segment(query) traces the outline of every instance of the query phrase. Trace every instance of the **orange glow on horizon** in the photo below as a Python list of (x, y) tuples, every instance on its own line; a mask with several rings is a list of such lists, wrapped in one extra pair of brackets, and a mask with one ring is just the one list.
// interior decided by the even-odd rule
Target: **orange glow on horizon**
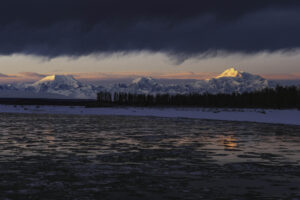
[[(148, 76), (159, 79), (192, 79), (203, 80), (212, 78), (217, 77), (220, 73), (212, 72), (183, 72), (164, 74), (160, 73), (156, 73), (146, 72), (141, 71), (139, 72), (125, 72), (103, 73), (99, 72), (89, 73), (58, 73), (56, 74), (72, 75), (79, 80), (89, 80), (94, 81), (99, 80), (132, 79), (143, 76)], [(41, 79), (46, 76), (50, 75), (52, 74), (42, 74), (31, 72), (23, 72), (16, 74), (0, 74), (0, 83), (26, 82), (32, 82), (37, 81)], [(262, 77), (271, 80), (300, 80), (300, 71), (299, 73), (287, 74), (261, 74)]]
[(296, 73), (290, 74), (265, 74), (261, 75), (263, 78), (273, 80), (295, 80), (300, 79), (300, 72)]

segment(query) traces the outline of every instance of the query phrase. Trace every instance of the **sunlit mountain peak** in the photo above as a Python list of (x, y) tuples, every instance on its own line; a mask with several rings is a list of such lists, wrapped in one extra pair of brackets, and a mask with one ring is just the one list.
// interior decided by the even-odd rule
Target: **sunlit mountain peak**
[(55, 74), (47, 76), (40, 80), (34, 83), (35, 85), (47, 82), (55, 82), (53, 81), (60, 82), (76, 82), (76, 81), (72, 75), (58, 75)]
[(51, 81), (55, 80), (55, 76), (57, 75), (49, 75), (51, 76), (47, 76), (40, 80), (38, 81), (40, 82), (44, 82)]
[(224, 71), (223, 73), (216, 77), (216, 78), (229, 77), (242, 77), (242, 73), (244, 72), (239, 71), (233, 67), (231, 68), (230, 68)]

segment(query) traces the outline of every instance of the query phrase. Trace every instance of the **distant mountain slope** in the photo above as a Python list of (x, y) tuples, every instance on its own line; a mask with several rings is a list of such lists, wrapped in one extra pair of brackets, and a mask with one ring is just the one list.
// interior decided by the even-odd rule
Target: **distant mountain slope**
[(31, 89), (35, 91), (37, 93), (41, 93), (56, 94), (64, 96), (71, 98), (77, 98), (81, 99), (96, 98), (96, 94), (97, 92), (96, 87), (90, 84), (84, 84), (75, 79), (73, 76), (69, 75), (52, 75), (44, 78), (32, 84), (27, 86), (26, 89)]

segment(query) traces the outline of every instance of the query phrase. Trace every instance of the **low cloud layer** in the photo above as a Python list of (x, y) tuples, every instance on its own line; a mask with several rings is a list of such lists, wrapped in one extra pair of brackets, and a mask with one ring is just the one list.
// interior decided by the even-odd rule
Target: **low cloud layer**
[(247, 0), (243, 1), (237, 0), (212, 0), (208, 1), (190, 0), (183, 1), (177, 0), (156, 0), (146, 1), (130, 0), (126, 1), (122, 0), (29, 0), (25, 1), (11, 0), (0, 3), (0, 54), (7, 55), (18, 53), (44, 56), (48, 57), (65, 56), (78, 56), (102, 53), (107, 54), (119, 52), (137, 52), (141, 51), (164, 52), (180, 61), (195, 55), (214, 56), (218, 52), (231, 52), (254, 53), (264, 51), (276, 51), (282, 49), (291, 50), (300, 47), (300, 0)]

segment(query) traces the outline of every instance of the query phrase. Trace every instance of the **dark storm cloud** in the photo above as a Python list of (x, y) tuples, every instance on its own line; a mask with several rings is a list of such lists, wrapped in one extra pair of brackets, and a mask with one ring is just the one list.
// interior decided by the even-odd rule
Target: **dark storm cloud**
[(251, 53), (261, 51), (272, 51), (282, 49), (292, 49), (300, 46), (300, 13), (300, 2), (296, 0), (212, 0), (208, 1), (194, 0), (154, 0), (150, 1), (134, 0), (30, 0), (23, 1), (17, 0), (1, 1), (0, 8), (0, 54), (24, 53), (52, 57), (63, 55), (73, 56), (86, 55), (94, 53), (106, 53), (144, 51), (164, 52), (184, 58), (202, 53), (213, 55), (216, 51), (239, 52)]

